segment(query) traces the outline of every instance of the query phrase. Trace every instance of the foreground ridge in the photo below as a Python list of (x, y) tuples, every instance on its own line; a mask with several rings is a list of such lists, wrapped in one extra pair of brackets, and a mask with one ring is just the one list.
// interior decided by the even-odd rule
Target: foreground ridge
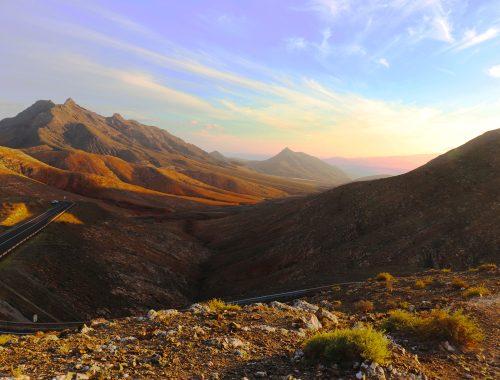
[[(499, 353), (494, 340), (499, 332), (495, 320), (498, 316), (498, 272), (494, 264), (465, 272), (431, 271), (404, 278), (395, 278), (386, 273), (362, 283), (334, 286), (315, 295), (286, 304), (276, 301), (267, 304), (257, 303), (242, 307), (215, 300), (202, 304), (194, 304), (187, 311), (169, 310), (151, 311), (144, 316), (111, 320), (95, 319), (78, 332), (37, 333), (31, 336), (0, 336), (0, 376), (22, 375), (43, 378), (74, 376), (81, 378), (178, 378), (211, 379), (273, 378), (277, 379), (350, 378), (428, 379), (432, 378), (495, 377), (499, 375), (495, 363)], [(340, 363), (317, 361), (306, 344), (317, 332), (340, 331), (344, 334), (365, 329), (374, 329), (370, 334), (384, 334), (387, 346), (386, 359), (378, 363), (365, 358)], [(405, 309), (405, 313), (421, 318), (438, 313), (442, 318), (455, 318), (460, 315), (484, 333), (484, 338), (465, 345), (453, 335), (421, 338), (405, 330), (387, 330), (388, 310)], [(473, 290), (481, 286), (492, 295), (482, 298), (464, 290), (463, 286)]]

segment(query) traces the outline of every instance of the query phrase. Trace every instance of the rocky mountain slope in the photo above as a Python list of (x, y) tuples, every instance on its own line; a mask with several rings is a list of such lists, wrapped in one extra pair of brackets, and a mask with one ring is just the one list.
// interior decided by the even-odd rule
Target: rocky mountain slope
[(200, 222), (197, 227), (198, 235), (216, 253), (206, 268), (205, 296), (220, 295), (260, 294), (271, 289), (291, 289), (305, 285), (314, 285), (358, 278), (365, 278), (374, 272), (384, 270), (407, 273), (429, 267), (451, 266), (459, 268), (486, 260), (498, 260), (500, 240), (500, 130), (493, 130), (435, 159), (429, 163), (407, 174), (373, 181), (351, 183), (317, 195), (280, 202), (261, 204), (246, 212), (222, 219)]
[(18, 153), (4, 149), (0, 153), (4, 162), (17, 155), (17, 164), (10, 168), (41, 182), (69, 191), (134, 207), (156, 207), (160, 209), (170, 209), (196, 203), (203, 205), (229, 205), (255, 203), (264, 199), (280, 197), (292, 194), (302, 194), (315, 191), (314, 184), (282, 179), (257, 173), (235, 164), (214, 159), (207, 153), (197, 147), (182, 140), (157, 127), (147, 126), (131, 120), (126, 120), (118, 114), (108, 117), (101, 116), (78, 105), (69, 98), (65, 103), (56, 105), (51, 101), (39, 101), (16, 116), (0, 121), (0, 145), (23, 151)]
[(278, 176), (289, 178), (310, 180), (315, 181), (321, 184), (326, 185), (334, 186), (349, 182), (350, 178), (341, 170), (334, 166), (330, 165), (319, 159), (301, 152), (295, 152), (286, 147), (285, 149), (275, 156), (263, 161), (246, 161), (244, 165), (258, 172)]
[[(78, 332), (46, 333), (20, 337), (0, 335), (0, 376), (67, 379), (165, 378), (180, 379), (395, 379), (451, 379), (496, 378), (500, 375), (498, 367), (498, 271), (493, 267), (486, 271), (476, 269), (460, 273), (433, 271), (391, 280), (392, 286), (373, 280), (356, 284), (346, 284), (288, 303), (253, 304), (240, 308), (220, 302), (193, 305), (188, 311), (168, 310), (150, 311), (142, 316), (111, 320), (95, 319)], [(383, 338), (385, 359), (379, 362), (366, 358), (370, 351), (359, 353), (345, 342), (337, 347), (336, 362), (317, 361), (307, 343), (309, 338), (318, 334), (339, 331), (366, 331), (370, 325)], [(411, 330), (387, 331), (386, 325), (395, 309), (401, 314), (419, 318), (439, 314), (445, 323), (460, 309), (461, 318), (432, 336), (416, 336)], [(491, 292), (491, 296), (466, 298), (464, 289), (456, 286), (459, 281), (462, 285), (471, 288), (480, 284)], [(472, 339), (471, 332), (476, 332), (474, 344), (464, 345), (463, 339)], [(423, 287), (414, 284), (425, 283)]]

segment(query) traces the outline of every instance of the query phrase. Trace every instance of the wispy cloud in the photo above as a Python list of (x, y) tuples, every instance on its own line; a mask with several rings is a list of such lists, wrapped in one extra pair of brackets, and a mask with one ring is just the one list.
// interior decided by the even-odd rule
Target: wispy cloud
[(500, 29), (496, 28), (497, 27), (492, 27), (483, 32), (478, 34), (475, 29), (470, 29), (466, 31), (463, 38), (457, 44), (453, 46), (453, 49), (457, 51), (463, 50), (478, 45), (495, 38), (500, 35)]
[(299, 51), (304, 49), (307, 47), (307, 43), (305, 39), (301, 37), (291, 37), (287, 39), (286, 39), (285, 43), (288, 51)]
[(491, 77), (496, 78), (500, 78), (500, 65), (497, 65), (493, 66), (488, 69), (488, 73)]
[(377, 62), (381, 65), (387, 68), (391, 67), (390, 66), (390, 65), (387, 59), (385, 58), (379, 58)]

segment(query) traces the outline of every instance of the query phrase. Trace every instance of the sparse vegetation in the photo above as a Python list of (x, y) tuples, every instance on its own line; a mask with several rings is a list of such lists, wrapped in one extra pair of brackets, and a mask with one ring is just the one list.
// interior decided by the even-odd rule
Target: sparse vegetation
[(12, 336), (10, 335), (0, 335), (0, 346), (4, 345), (12, 340)]
[(488, 272), (490, 271), (494, 271), (497, 269), (497, 265), (494, 263), (484, 263), (486, 264), (482, 264), (479, 266), (477, 268), (478, 271)]
[(414, 286), (415, 284), (415, 288), (420, 289), (424, 289), (426, 286), (425, 282), (423, 280), (419, 279), (417, 281), (416, 279)]
[(209, 300), (206, 304), (211, 311), (213, 312), (230, 311), (234, 311), (239, 310), (242, 308), (238, 305), (236, 305), (227, 303), (220, 299), (214, 299), (216, 298)]
[(368, 300), (361, 300), (359, 301), (358, 301), (353, 305), (355, 310), (359, 312), (364, 312), (364, 313), (373, 311), (374, 309), (374, 303)]
[(305, 342), (304, 349), (306, 355), (310, 360), (328, 363), (336, 363), (342, 366), (347, 366), (356, 361), (362, 361), (367, 360), (379, 363), (385, 363), (389, 355), (388, 340), (381, 332), (375, 330), (370, 326), (351, 329), (341, 329), (331, 332), (318, 334), (309, 339)]
[(490, 290), (484, 286), (480, 285), (480, 286), (471, 287), (463, 291), (462, 295), (466, 298), (481, 297), (491, 294)]
[(452, 279), (452, 287), (456, 289), (465, 289), (469, 287), (469, 284), (464, 280), (458, 277), (456, 277)]
[(381, 273), (380, 273), (376, 276), (376, 280), (380, 282), (390, 282), (394, 281), (394, 276), (387, 272), (383, 272)]
[(383, 327), (389, 331), (396, 331), (402, 333), (411, 334), (426, 339), (432, 339), (447, 340), (461, 346), (470, 346), (480, 342), (483, 338), (483, 334), (478, 325), (460, 310), (453, 312), (440, 309), (435, 309), (427, 314), (418, 315), (402, 310), (396, 310), (391, 312), (389, 317), (383, 322)]

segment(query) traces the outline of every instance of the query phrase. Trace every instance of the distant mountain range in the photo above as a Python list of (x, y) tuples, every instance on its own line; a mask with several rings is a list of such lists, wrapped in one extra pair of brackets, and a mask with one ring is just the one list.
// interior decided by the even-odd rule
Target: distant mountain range
[(244, 165), (258, 172), (267, 174), (290, 178), (314, 181), (320, 184), (334, 186), (346, 183), (351, 180), (343, 171), (336, 167), (328, 164), (317, 158), (301, 152), (295, 152), (287, 147), (275, 156), (263, 161), (245, 161)]
[(338, 167), (347, 173), (351, 178), (356, 179), (364, 177), (383, 175), (398, 175), (412, 170), (428, 162), (437, 156), (437, 154), (418, 154), (414, 155), (370, 157), (355, 158), (335, 157), (324, 159), (325, 162)]

